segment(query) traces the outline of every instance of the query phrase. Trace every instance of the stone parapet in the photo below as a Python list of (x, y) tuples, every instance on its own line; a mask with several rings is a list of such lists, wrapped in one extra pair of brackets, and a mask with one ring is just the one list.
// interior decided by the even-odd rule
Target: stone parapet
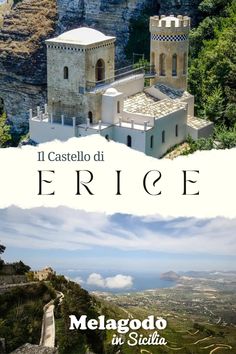
[[(167, 17), (162, 15), (161, 17), (157, 16), (154, 16), (150, 18), (150, 32), (152, 33), (165, 34), (188, 34), (190, 30), (190, 26), (191, 22), (190, 18), (187, 16), (178, 15), (177, 17), (171, 16)], [(174, 19), (172, 21), (171, 17)]]

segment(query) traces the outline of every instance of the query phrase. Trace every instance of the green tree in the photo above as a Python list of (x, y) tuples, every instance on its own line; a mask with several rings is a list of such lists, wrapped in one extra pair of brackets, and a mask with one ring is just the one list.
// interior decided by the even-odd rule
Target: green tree
[(203, 0), (199, 6), (199, 10), (208, 15), (215, 15), (219, 14), (220, 11), (221, 13), (221, 14), (225, 12), (225, 8), (233, 1), (231, 0)]
[(34, 272), (32, 271), (28, 271), (26, 275), (27, 276), (27, 280), (30, 282), (34, 281), (35, 280), (34, 276)]
[[(6, 248), (5, 246), (0, 244), (0, 254), (4, 253), (4, 252)], [(0, 256), (0, 271), (2, 269), (4, 262), (1, 258)]]
[(229, 103), (226, 107), (225, 112), (225, 116), (227, 123), (227, 125), (231, 126), (234, 125), (235, 127), (236, 121), (236, 103)]
[(205, 104), (205, 114), (211, 121), (215, 122), (220, 119), (223, 115), (224, 111), (224, 100), (221, 88), (220, 87), (216, 89), (215, 89), (212, 94), (207, 97)]
[(222, 149), (236, 146), (236, 80), (236, 30), (236, 0), (204, 0), (200, 3), (199, 8), (202, 13), (203, 19), (196, 29), (192, 30), (190, 36), (190, 51), (189, 84), (189, 90), (195, 97), (196, 111), (196, 115), (202, 117), (207, 118), (215, 123), (215, 127), (213, 139), (201, 139), (199, 142), (189, 141), (190, 148), (189, 152), (205, 149), (206, 147)]
[(13, 263), (13, 266), (15, 271), (17, 275), (23, 275), (29, 271), (30, 269), (31, 268), (27, 265), (26, 265), (21, 261)]
[(227, 149), (232, 148), (236, 146), (236, 125), (235, 123), (234, 127), (227, 129), (223, 126), (216, 127), (215, 132), (215, 139), (218, 143), (218, 148), (224, 149), (229, 148)]
[(128, 59), (137, 59), (133, 57), (133, 53), (144, 55), (145, 58), (149, 58), (150, 46), (149, 20), (150, 16), (157, 15), (159, 11), (160, 6), (157, 1), (149, 1), (147, 6), (144, 7), (138, 16), (133, 17), (130, 21), (129, 32), (129, 39), (125, 51), (126, 55)]
[(10, 127), (7, 123), (7, 120), (6, 113), (3, 113), (0, 117), (0, 147), (5, 147), (10, 141), (11, 140)]
[(5, 246), (0, 244), (0, 254), (4, 253), (4, 252), (6, 248)]

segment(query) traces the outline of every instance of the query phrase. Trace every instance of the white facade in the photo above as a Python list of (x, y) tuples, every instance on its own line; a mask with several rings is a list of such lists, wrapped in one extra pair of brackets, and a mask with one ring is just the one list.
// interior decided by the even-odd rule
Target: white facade
[[(114, 37), (108, 37), (95, 30), (82, 28), (67, 32), (56, 38), (47, 41), (48, 53), (48, 107), (46, 104), (43, 113), (38, 106), (36, 116), (30, 109), (30, 138), (37, 143), (41, 143), (57, 139), (64, 141), (72, 137), (79, 137), (94, 134), (100, 134), (109, 140), (111, 139), (154, 157), (160, 158), (172, 147), (186, 140), (189, 133), (194, 139), (211, 134), (213, 124), (194, 117), (194, 97), (185, 91), (185, 87), (179, 88), (170, 87), (158, 79), (158, 74), (151, 72), (151, 81), (154, 85), (145, 87), (146, 72), (139, 68), (125, 68), (115, 71), (114, 54)], [(179, 21), (175, 21), (174, 32), (178, 31), (176, 27)], [(163, 32), (163, 26), (159, 29)], [(175, 49), (177, 44), (173, 43)], [(172, 46), (169, 41), (168, 46)], [(184, 25), (180, 22), (180, 26)]]
[(102, 96), (102, 120), (104, 123), (111, 124), (115, 124), (119, 122), (119, 118), (121, 118), (121, 113), (123, 110), (123, 95), (120, 91), (119, 93), (115, 88), (109, 88)]

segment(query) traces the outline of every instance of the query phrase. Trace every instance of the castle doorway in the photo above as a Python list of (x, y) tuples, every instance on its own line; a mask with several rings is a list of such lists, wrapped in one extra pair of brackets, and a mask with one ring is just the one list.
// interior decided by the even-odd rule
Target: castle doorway
[(105, 78), (105, 64), (103, 60), (104, 59), (99, 59), (96, 64), (96, 81), (103, 81)]

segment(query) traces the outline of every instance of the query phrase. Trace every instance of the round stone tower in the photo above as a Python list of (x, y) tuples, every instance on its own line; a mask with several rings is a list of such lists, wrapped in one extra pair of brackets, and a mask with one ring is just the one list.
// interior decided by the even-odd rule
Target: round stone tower
[(174, 88), (185, 89), (186, 91), (187, 85), (188, 52), (189, 46), (190, 17), (180, 15), (176, 17), (172, 15), (170, 16), (155, 16), (150, 18), (151, 45), (150, 46), (150, 63), (155, 67), (156, 75), (155, 82), (162, 83)]

